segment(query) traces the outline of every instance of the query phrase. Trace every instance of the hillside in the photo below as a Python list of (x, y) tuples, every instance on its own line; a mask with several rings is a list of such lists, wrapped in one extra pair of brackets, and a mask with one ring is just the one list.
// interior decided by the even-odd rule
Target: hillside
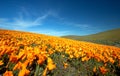
[(77, 40), (78, 40), (82, 41), (80, 40), (84, 41), (88, 41), (98, 43), (112, 45), (118, 45), (120, 41), (120, 27), (119, 29), (115, 29), (102, 32), (90, 35), (82, 36), (68, 35), (70, 36), (62, 36), (63, 38), (67, 38)]
[(18, 31), (8, 30), (0, 30), (0, 76), (111, 76), (120, 76), (120, 48), (112, 46), (103, 45), (87, 42), (74, 40), (57, 37), (44, 35), (43, 34), (39, 34), (27, 32)]

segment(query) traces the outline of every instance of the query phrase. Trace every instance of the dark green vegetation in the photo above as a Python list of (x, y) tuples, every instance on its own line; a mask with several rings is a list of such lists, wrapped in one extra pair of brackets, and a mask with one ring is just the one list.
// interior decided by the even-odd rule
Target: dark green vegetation
[(102, 32), (95, 34), (83, 36), (67, 35), (69, 36), (62, 36), (63, 38), (67, 38), (75, 40), (85, 41), (97, 43), (108, 45), (110, 45), (120, 47), (120, 28), (111, 30), (103, 32)]

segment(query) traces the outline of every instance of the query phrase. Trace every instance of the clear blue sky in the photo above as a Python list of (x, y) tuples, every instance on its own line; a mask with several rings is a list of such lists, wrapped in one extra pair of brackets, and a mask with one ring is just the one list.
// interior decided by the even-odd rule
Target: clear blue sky
[(120, 0), (0, 0), (0, 28), (1, 28), (26, 31), (40, 33), (44, 34), (57, 36), (68, 35), (85, 35), (97, 33), (99, 32), (117, 28), (120, 28)]

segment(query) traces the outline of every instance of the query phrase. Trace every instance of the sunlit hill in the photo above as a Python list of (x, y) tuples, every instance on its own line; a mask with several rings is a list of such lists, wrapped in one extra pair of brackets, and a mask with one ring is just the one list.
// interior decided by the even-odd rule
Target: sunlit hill
[[(111, 46), (93, 43), (84, 41), (80, 41), (63, 38), (52, 36), (27, 32), (17, 31), (9, 30), (5, 30), (1, 29), (0, 32), (0, 76), (2, 75), (5, 76), (37, 76), (119, 76), (120, 74), (120, 48), (115, 46)], [(92, 36), (96, 39), (98, 39), (101, 34), (102, 37), (103, 33), (102, 32), (97, 38), (97, 34)], [(89, 39), (93, 38), (90, 36), (86, 36), (85, 39), (88, 37)], [(106, 33), (104, 33), (106, 35), (107, 31)]]

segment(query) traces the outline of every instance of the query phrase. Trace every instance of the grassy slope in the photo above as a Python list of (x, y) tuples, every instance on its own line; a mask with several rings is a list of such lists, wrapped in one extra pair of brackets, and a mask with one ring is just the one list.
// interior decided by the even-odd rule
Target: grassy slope
[(62, 36), (62, 37), (71, 39), (78, 40), (88, 41), (92, 42), (105, 44), (112, 45), (116, 45), (116, 41), (118, 45), (120, 41), (120, 27), (119, 29), (115, 29), (103, 32), (102, 32), (95, 34), (84, 36), (74, 36), (76, 35)]

